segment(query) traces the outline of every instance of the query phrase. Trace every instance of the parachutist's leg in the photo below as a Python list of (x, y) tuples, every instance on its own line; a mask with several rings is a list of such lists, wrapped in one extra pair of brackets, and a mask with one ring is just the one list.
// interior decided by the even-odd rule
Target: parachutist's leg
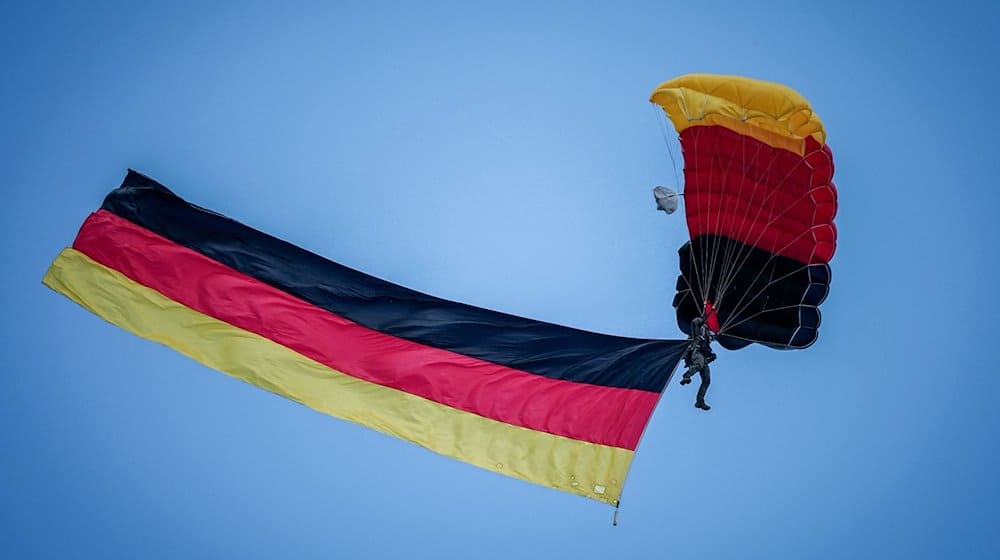
[(704, 399), (711, 382), (710, 373), (710, 367), (706, 364), (700, 371), (701, 383), (697, 394), (695, 407), (705, 410), (709, 410), (711, 408), (706, 404)]
[(695, 352), (692, 356), (690, 365), (683, 375), (680, 384), (685, 385), (691, 382), (691, 377), (697, 372), (705, 367), (705, 358), (699, 353)]

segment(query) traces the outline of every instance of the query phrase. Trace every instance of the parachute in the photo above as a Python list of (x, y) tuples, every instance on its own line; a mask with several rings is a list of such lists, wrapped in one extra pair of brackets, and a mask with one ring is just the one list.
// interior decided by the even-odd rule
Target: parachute
[(690, 335), (690, 322), (696, 317), (704, 317), (723, 347), (737, 350), (755, 342), (779, 349), (806, 348), (816, 341), (821, 320), (819, 307), (829, 292), (831, 273), (829, 263), (836, 249), (837, 190), (832, 182), (834, 167), (823, 124), (805, 98), (785, 85), (743, 77), (691, 73), (668, 81), (655, 88), (649, 100), (661, 108), (678, 133), (684, 160), (684, 199), (690, 240), (679, 249), (680, 271), (673, 303), (681, 330)]

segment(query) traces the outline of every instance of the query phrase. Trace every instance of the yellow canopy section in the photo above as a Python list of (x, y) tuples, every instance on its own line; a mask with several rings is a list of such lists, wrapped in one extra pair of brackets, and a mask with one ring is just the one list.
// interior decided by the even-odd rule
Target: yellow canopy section
[(826, 135), (821, 121), (814, 113), (807, 100), (796, 91), (784, 85), (740, 76), (705, 74), (687, 74), (662, 83), (652, 93), (650, 101), (662, 107), (679, 133), (691, 126), (718, 125), (759, 140), (772, 146), (803, 154), (805, 150), (804, 139), (810, 135), (821, 144), (825, 144)]

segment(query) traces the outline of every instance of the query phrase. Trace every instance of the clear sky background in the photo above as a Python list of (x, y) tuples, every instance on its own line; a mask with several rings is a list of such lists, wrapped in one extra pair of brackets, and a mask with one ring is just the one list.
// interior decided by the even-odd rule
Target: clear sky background
[[(992, 3), (938, 2), (536, 2), (202, 3), (13, 2), (0, 15), (0, 222), (2, 381), (0, 385), (0, 556), (7, 558), (987, 558), (1000, 556), (997, 395), (997, 175), (998, 9)], [(626, 487), (617, 528), (610, 507), (451, 461), (408, 443), (329, 417), (213, 371), (162, 347), (115, 328), (40, 285), (47, 265), (130, 167), (156, 178), (189, 200), (373, 275), (442, 297), (589, 330), (641, 337), (680, 338), (671, 304), (685, 222), (655, 211), (650, 188), (675, 181), (649, 93), (662, 81), (687, 72), (736, 73), (788, 83), (809, 98), (825, 122), (837, 166), (840, 240), (819, 343), (803, 352), (756, 348), (722, 353), (714, 367), (709, 414), (692, 408), (694, 387), (669, 386), (642, 441)]]

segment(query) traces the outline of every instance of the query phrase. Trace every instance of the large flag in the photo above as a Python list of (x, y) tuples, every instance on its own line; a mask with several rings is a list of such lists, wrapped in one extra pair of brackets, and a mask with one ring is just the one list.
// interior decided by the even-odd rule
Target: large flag
[(166, 345), (210, 367), (323, 412), (415, 443), (438, 453), (500, 473), (616, 505), (637, 446), (660, 395), (676, 367), (687, 342), (628, 338), (588, 332), (453, 302), (410, 290), (349, 268), (187, 202), (148, 177), (130, 170), (124, 181), (84, 223), (71, 248), (64, 248), (44, 277), (45, 284), (108, 321), (135, 334)]

